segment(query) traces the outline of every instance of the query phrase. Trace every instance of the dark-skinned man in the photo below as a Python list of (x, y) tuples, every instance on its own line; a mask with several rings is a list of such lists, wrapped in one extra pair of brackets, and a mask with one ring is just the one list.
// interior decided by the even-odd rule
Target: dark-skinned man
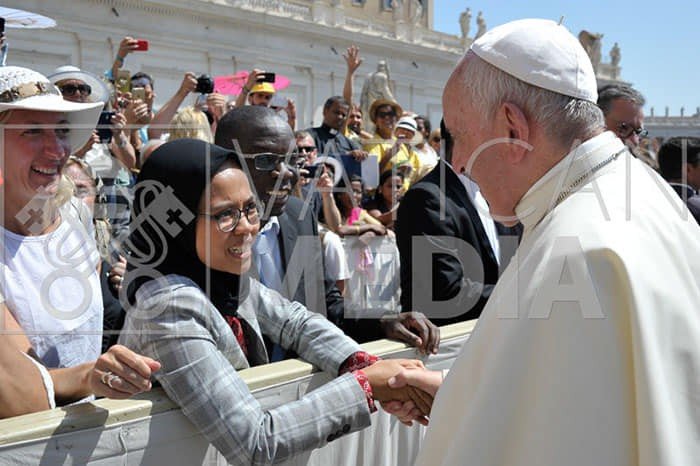
[(323, 122), (321, 126), (307, 129), (314, 139), (316, 147), (320, 155), (328, 155), (332, 156), (347, 155), (351, 155), (358, 161), (364, 160), (367, 156), (367, 152), (362, 150), (359, 145), (346, 137), (343, 133), (343, 129), (349, 113), (350, 106), (344, 98), (339, 96), (332, 96), (325, 102), (323, 110)]
[[(264, 215), (261, 221), (261, 229), (254, 248), (256, 268), (264, 284), (269, 287), (276, 288), (286, 297), (300, 302), (313, 311), (323, 313), (338, 326), (345, 329), (347, 323), (343, 321), (344, 307), (343, 299), (333, 280), (325, 277), (321, 250), (317, 222), (310, 209), (303, 211), (303, 201), (289, 195), (296, 174), (293, 165), (295, 142), (293, 131), (286, 122), (277, 116), (273, 110), (260, 106), (244, 106), (230, 111), (221, 119), (217, 128), (215, 139), (217, 145), (243, 152), (252, 183), (263, 206)], [(346, 331), (353, 338), (364, 341), (385, 337), (394, 338), (418, 346), (425, 352), (436, 352), (439, 342), (439, 330), (421, 315), (405, 313), (385, 319), (381, 326), (375, 321)], [(277, 273), (267, 271), (275, 268)]]

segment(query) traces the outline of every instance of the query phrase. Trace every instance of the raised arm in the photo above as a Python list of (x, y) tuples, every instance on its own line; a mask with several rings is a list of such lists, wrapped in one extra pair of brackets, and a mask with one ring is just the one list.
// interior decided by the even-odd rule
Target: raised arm
[(118, 75), (118, 71), (124, 64), (125, 59), (128, 54), (137, 48), (138, 44), (138, 40), (128, 36), (123, 38), (121, 42), (116, 56), (111, 69), (112, 77), (116, 80)]
[(191, 72), (187, 72), (184, 76), (181, 84), (178, 90), (160, 109), (152, 120), (148, 130), (149, 139), (158, 139), (163, 133), (168, 132), (167, 127), (175, 115), (179, 107), (187, 96), (196, 89), (197, 81), (195, 74)]
[(347, 73), (346, 73), (343, 91), (343, 97), (348, 103), (352, 105), (353, 87), (354, 74), (363, 61), (359, 54), (359, 48), (352, 44), (343, 55), (347, 65)]

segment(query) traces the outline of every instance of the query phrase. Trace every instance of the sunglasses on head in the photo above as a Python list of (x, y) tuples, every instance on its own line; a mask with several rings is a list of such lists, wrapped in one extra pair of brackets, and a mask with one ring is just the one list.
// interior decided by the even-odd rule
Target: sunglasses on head
[(270, 153), (260, 153), (256, 154), (244, 154), (245, 158), (253, 160), (255, 169), (259, 171), (273, 171), (279, 164), (284, 162), (291, 166), (296, 165), (299, 154), (287, 154), (289, 155)]
[(67, 95), (74, 95), (78, 92), (83, 95), (87, 96), (91, 94), (91, 87), (87, 84), (81, 84), (77, 85), (71, 84), (67, 84), (60, 87), (62, 94)]

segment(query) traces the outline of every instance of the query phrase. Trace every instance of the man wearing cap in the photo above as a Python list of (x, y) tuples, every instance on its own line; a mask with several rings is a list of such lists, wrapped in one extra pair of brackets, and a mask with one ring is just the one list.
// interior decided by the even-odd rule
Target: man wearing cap
[(700, 188), (700, 138), (692, 137), (673, 137), (664, 142), (659, 151), (659, 163), (661, 176), (666, 179), (674, 190), (685, 202), (690, 212), (700, 225), (700, 196), (697, 192)]
[[(235, 107), (240, 107), (246, 105), (246, 97), (249, 105), (270, 107), (273, 101), (276, 91), (273, 83), (262, 81), (265, 71), (258, 69), (253, 69), (249, 75), (246, 83), (243, 87), (235, 102)], [(284, 109), (287, 115), (287, 122), (293, 130), (296, 125), (296, 110), (294, 101), (291, 99), (287, 99), (287, 105)]]
[[(477, 182), (494, 217), (509, 226), (520, 220), (525, 228), (520, 246), (495, 287), (472, 333), (437, 394), (426, 439), (416, 465), (510, 464), (527, 465), (666, 465), (695, 464), (700, 456), (700, 317), (694, 304), (700, 302), (700, 226), (692, 219), (677, 215), (682, 202), (660, 178), (632, 156), (616, 134), (604, 131), (603, 115), (598, 106), (595, 72), (579, 41), (564, 27), (548, 20), (527, 19), (495, 27), (474, 42), (449, 79), (443, 95), (445, 124), (454, 138), (453, 164)], [(394, 386), (407, 382), (438, 389), (442, 373), (405, 372), (397, 376)]]
[(367, 153), (360, 148), (359, 144), (350, 140), (343, 134), (343, 130), (348, 114), (350, 106), (348, 102), (341, 96), (334, 96), (327, 99), (323, 108), (323, 123), (318, 127), (310, 128), (306, 130), (313, 136), (317, 150), (323, 155), (333, 156), (337, 158), (341, 155), (351, 155), (357, 160), (363, 160), (367, 157)]
[[(24, 353), (32, 349), (44, 366), (64, 369), (73, 376), (66, 382), (74, 388), (68, 395), (63, 385), (53, 385), (54, 376), (39, 366), (51, 407), (59, 398), (64, 402), (75, 401), (94, 393), (123, 398), (134, 392), (120, 378), (126, 376), (142, 391), (146, 386), (151, 372), (157, 365), (145, 364), (139, 356), (123, 347), (112, 349), (100, 357), (103, 313), (98, 267), (99, 261), (90, 214), (80, 200), (71, 199), (73, 185), (60, 174), (74, 146), (80, 147), (89, 138), (103, 103), (78, 103), (64, 100), (59, 90), (44, 76), (30, 69), (12, 66), (0, 68), (0, 122), (3, 132), (2, 163), (4, 183), (0, 195), (3, 206), (3, 219), (1, 229), (3, 253), (0, 262), (0, 301), (25, 333), (18, 339), (27, 341), (17, 348)], [(102, 383), (96, 387), (95, 380)]]

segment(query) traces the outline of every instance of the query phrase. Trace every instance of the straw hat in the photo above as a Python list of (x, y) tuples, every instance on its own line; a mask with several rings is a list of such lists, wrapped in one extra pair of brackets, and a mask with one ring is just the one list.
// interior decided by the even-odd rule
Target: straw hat
[(68, 138), (72, 150), (76, 150), (84, 145), (91, 136), (103, 107), (103, 102), (87, 103), (76, 103), (65, 100), (59, 89), (44, 76), (37, 72), (23, 67), (8, 66), (0, 68), (0, 112), (11, 110), (27, 110), (65, 113), (67, 121), (71, 127)]

